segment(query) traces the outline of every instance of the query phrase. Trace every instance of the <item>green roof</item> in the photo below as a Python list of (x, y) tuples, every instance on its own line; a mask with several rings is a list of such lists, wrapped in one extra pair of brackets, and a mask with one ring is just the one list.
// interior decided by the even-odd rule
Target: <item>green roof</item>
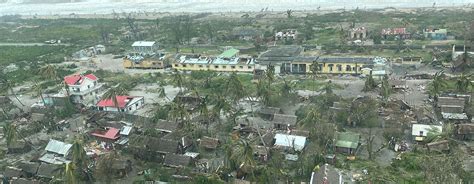
[(337, 137), (336, 146), (336, 147), (351, 148), (357, 148), (360, 141), (360, 134), (356, 133), (348, 132), (337, 132), (336, 137)]
[(225, 51), (220, 55), (219, 56), (219, 57), (224, 58), (229, 58), (233, 57), (239, 53), (239, 50), (237, 49), (230, 49)]

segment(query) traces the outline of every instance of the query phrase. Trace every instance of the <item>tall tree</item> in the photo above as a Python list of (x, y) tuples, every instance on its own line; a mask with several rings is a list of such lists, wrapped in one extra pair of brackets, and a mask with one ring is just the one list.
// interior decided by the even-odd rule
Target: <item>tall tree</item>
[(257, 85), (257, 97), (259, 97), (262, 101), (264, 105), (269, 106), (271, 103), (271, 99), (272, 95), (270, 83), (262, 79), (259, 79)]
[(172, 82), (174, 82), (179, 88), (179, 92), (182, 93), (183, 91), (183, 87), (184, 83), (183, 76), (178, 72), (180, 71), (175, 71), (175, 73), (173, 75)]
[(72, 163), (65, 163), (64, 166), (64, 173), (63, 177), (65, 182), (69, 184), (76, 184), (77, 182), (75, 171), (74, 164)]
[(433, 78), (433, 80), (430, 84), (429, 94), (430, 93), (434, 98), (436, 102), (439, 95), (440, 95), (443, 89), (447, 86), (447, 82), (446, 81), (444, 78), (444, 71), (440, 71), (436, 72)]
[(376, 84), (374, 79), (373, 78), (372, 73), (370, 73), (368, 77), (366, 79), (364, 86), (363, 91), (370, 91), (374, 90), (377, 85)]
[[(18, 101), (21, 106), (24, 106), (23, 102), (19, 99), (13, 88), (15, 85), (15, 83), (11, 80), (7, 80), (7, 79), (5, 76), (4, 78), (0, 78), (0, 84), (3, 91), (6, 91), (6, 93), (10, 93), (10, 95), (13, 95), (17, 101)], [(1, 77), (3, 77), (2, 75)]]
[(10, 123), (8, 123), (3, 126), (4, 135), (6, 140), (6, 142), (8, 147), (14, 144), (18, 141), (18, 137), (17, 128), (14, 124)]
[(456, 83), (456, 87), (457, 91), (463, 93), (467, 92), (471, 82), (470, 77), (471, 77), (470, 75), (460, 74), (462, 75), (458, 77)]
[(46, 106), (46, 104), (43, 94), (43, 87), (40, 82), (36, 81), (32, 87), (34, 92), (34, 96), (36, 97), (40, 97), (44, 105)]
[(382, 104), (384, 107), (387, 103), (389, 98), (389, 96), (391, 93), (391, 87), (388, 80), (388, 76), (386, 75), (385, 75), (382, 81), (381, 90), (380, 89), (380, 94), (382, 97), (383, 102)]
[(233, 72), (229, 77), (226, 84), (226, 91), (228, 95), (233, 101), (235, 103), (242, 98), (245, 97), (245, 90), (242, 84), (242, 83), (235, 72)]
[(256, 163), (254, 159), (254, 152), (252, 146), (252, 144), (245, 140), (241, 139), (234, 145), (234, 147), (231, 158), (236, 163), (241, 170), (247, 173), (252, 173), (253, 176), (253, 170), (256, 165)]

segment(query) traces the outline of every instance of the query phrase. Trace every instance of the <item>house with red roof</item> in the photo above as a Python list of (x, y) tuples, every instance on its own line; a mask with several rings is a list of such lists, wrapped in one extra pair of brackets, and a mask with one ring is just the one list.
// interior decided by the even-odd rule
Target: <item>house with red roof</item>
[(117, 106), (114, 102), (113, 99), (107, 99), (99, 101), (96, 106), (99, 111), (117, 112), (120, 109), (121, 112), (132, 112), (143, 107), (144, 103), (144, 97), (140, 96), (117, 96)]
[(116, 128), (110, 127), (108, 127), (103, 130), (96, 130), (92, 132), (91, 131), (91, 135), (103, 141), (109, 142), (113, 142), (119, 139), (120, 137), (120, 133), (119, 135), (120, 130)]
[(73, 102), (77, 103), (81, 103), (86, 105), (89, 104), (93, 104), (97, 101), (98, 97), (98, 93), (102, 86), (102, 84), (98, 83), (98, 78), (93, 74), (81, 75), (83, 74), (73, 74), (75, 75), (71, 75), (64, 77), (64, 82), (68, 85), (68, 89), (70, 97), (71, 97)]

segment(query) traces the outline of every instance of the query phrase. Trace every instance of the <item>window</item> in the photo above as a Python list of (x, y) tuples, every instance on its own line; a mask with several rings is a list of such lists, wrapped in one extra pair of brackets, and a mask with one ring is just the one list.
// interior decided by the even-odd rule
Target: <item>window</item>
[(203, 68), (203, 65), (200, 65), (197, 67), (202, 68)]
[(352, 67), (350, 65), (346, 65), (346, 71), (351, 71)]
[(252, 66), (248, 66), (248, 69), (252, 69)]
[(235, 66), (231, 66), (232, 70), (233, 69), (237, 68)]
[(213, 66), (217, 69), (220, 67), (217, 65)]
[(323, 70), (323, 66), (325, 66), (323, 64), (319, 64), (319, 66), (318, 70), (321, 71)]
[(87, 89), (90, 89), (90, 85), (86, 86), (89, 88)]
[(136, 107), (140, 106), (139, 105), (139, 103), (135, 104)]
[(176, 64), (173, 66), (177, 67), (180, 65)]
[(187, 67), (187, 65), (185, 64), (182, 65), (183, 67)]
[(331, 73), (333, 70), (333, 64), (328, 64), (329, 70)]
[(239, 66), (240, 69), (243, 69), (243, 66)]
[(190, 64), (190, 67), (194, 67), (194, 64)]
[(99, 107), (99, 111), (103, 111), (105, 109), (103, 107)]
[(127, 109), (132, 110), (132, 108), (130, 107)]
[(226, 69), (228, 67), (226, 66), (222, 66), (222, 68)]
[(337, 69), (338, 71), (342, 71), (342, 65), (338, 64), (337, 67)]
[(210, 66), (208, 65), (206, 65), (206, 68), (210, 68)]

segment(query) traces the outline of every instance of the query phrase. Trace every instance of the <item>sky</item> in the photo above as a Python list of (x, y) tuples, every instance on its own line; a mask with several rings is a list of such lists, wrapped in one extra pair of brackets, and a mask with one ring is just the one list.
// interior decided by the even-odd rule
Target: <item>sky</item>
[[(252, 11), (259, 11), (263, 8), (268, 8), (269, 11), (284, 11), (288, 9), (299, 10), (334, 9), (356, 9), (354, 8), (366, 9), (390, 7), (402, 8), (415, 7), (432, 7), (435, 1), (437, 6), (455, 6), (468, 5), (472, 3), (471, 7), (474, 7), (474, 0), (0, 0), (0, 15), (11, 15), (15, 14), (30, 15), (69, 14), (73, 13), (78, 14), (109, 14), (113, 12), (135, 12), (139, 11), (158, 12), (229, 12)], [(44, 3), (47, 2), (65, 2), (67, 1), (77, 1), (73, 3)]]

